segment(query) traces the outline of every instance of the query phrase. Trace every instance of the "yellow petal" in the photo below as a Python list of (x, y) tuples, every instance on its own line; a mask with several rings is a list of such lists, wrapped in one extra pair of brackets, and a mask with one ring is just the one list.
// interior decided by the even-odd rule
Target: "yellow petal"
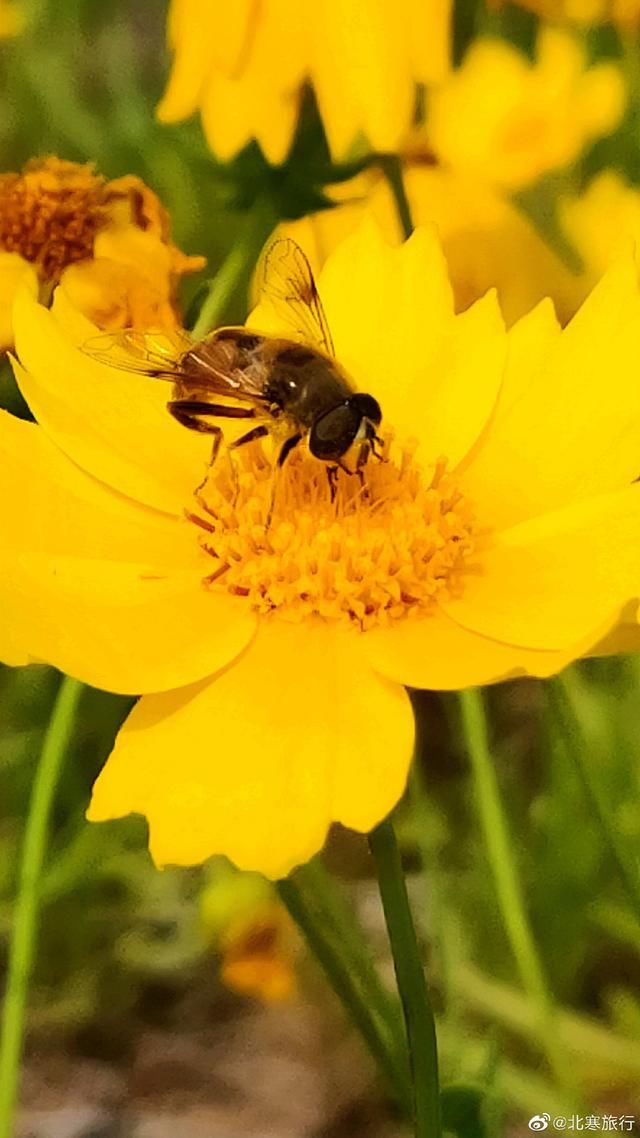
[(147, 556), (151, 563), (184, 569), (199, 567), (201, 554), (193, 529), (186, 521), (143, 507), (115, 493), (83, 472), (54, 445), (40, 427), (0, 411), (1, 482), (0, 509), (3, 513), (3, 543), (30, 552), (52, 552), (100, 559), (112, 556), (116, 560), (142, 560)]
[(10, 664), (45, 661), (97, 687), (126, 692), (152, 691), (194, 681), (226, 664), (250, 640), (255, 622), (242, 603), (235, 604), (229, 596), (208, 594), (200, 583), (207, 570), (189, 524), (140, 507), (90, 479), (50, 442), (38, 426), (0, 414), (0, 508), (2, 539), (0, 546), (0, 590), (4, 615), (0, 637), (0, 656)]
[[(426, 142), (417, 136), (418, 150), (407, 155), (404, 166), (405, 184), (415, 225), (435, 227), (445, 256), (454, 294), (456, 311), (461, 313), (495, 286), (504, 319), (508, 326), (546, 297), (552, 297), (563, 324), (570, 319), (590, 288), (589, 277), (572, 274), (525, 217), (505, 196), (491, 186), (425, 162)], [(336, 208), (322, 210), (295, 222), (289, 222), (281, 228), (304, 248), (314, 269), (318, 271), (332, 250), (354, 230), (369, 210), (386, 239), (397, 244), (401, 239), (397, 210), (388, 183), (371, 169), (329, 189)], [(621, 206), (619, 194), (607, 214), (600, 197), (589, 206), (592, 229), (599, 225), (599, 246), (609, 249), (602, 271), (611, 263), (611, 232), (619, 226), (617, 208)], [(622, 247), (618, 233), (618, 252), (629, 249), (630, 217)], [(585, 236), (581, 243), (573, 242), (581, 253), (586, 250), (587, 226), (583, 225)], [(610, 216), (610, 222), (602, 233), (603, 224)], [(631, 198), (637, 191), (626, 191)]]
[(466, 488), (476, 502), (482, 503), (482, 522), (493, 527), (503, 527), (598, 493), (622, 487), (640, 475), (640, 384), (637, 377), (640, 354), (640, 296), (633, 262), (629, 258), (612, 268), (561, 335), (550, 314), (541, 309), (524, 318), (510, 333), (510, 350), (505, 380), (494, 418), (468, 469)]
[[(409, 161), (405, 166), (405, 182), (415, 224), (435, 224), (447, 262), (455, 297), (457, 311), (461, 311), (493, 287), (497, 289), (501, 309), (508, 326), (546, 297), (551, 296), (564, 323), (575, 311), (587, 291), (587, 282), (571, 272), (543, 239), (525, 216), (505, 195), (488, 184), (441, 167), (432, 167), (418, 161), (413, 166)], [(390, 225), (395, 211), (386, 183), (380, 181), (374, 193), (373, 206), (377, 218)]]
[(490, 547), (478, 553), (476, 570), (466, 576), (461, 597), (441, 604), (446, 613), (468, 629), (504, 642), (536, 649), (563, 650), (582, 640), (594, 628), (601, 628), (602, 634), (617, 621), (622, 607), (640, 596), (640, 485), (634, 485), (617, 492), (602, 495), (522, 523), (497, 535)]
[(269, 0), (269, 4), (262, 6), (259, 17), (253, 20), (254, 30), (238, 67), (233, 71), (211, 70), (202, 101), (203, 126), (211, 147), (220, 158), (229, 158), (254, 136), (260, 143), (267, 159), (274, 164), (282, 162), (288, 152), (297, 121), (301, 85), (306, 75), (306, 12), (302, 6), (291, 4), (290, 0)]
[(280, 878), (320, 849), (332, 820), (366, 831), (383, 818), (401, 795), (412, 753), (413, 719), (408, 697), (401, 688), (380, 678), (366, 667), (360, 654), (360, 637), (324, 624), (297, 625), (272, 621), (264, 624), (252, 645), (235, 664), (212, 681), (161, 696), (146, 696), (132, 712), (95, 787), (89, 818), (101, 820), (132, 812), (144, 813), (149, 819), (151, 852), (158, 863), (194, 864), (222, 852), (243, 869), (252, 869)]
[(376, 226), (368, 219), (353, 236), (342, 243), (330, 257), (320, 277), (320, 289), (338, 357), (361, 390), (370, 391), (381, 403), (384, 419), (401, 438), (415, 437), (423, 444), (425, 459), (432, 460), (445, 453), (452, 465), (460, 460), (479, 435), (494, 405), (501, 381), (505, 344), (504, 328), (494, 297), (488, 297), (463, 316), (454, 317), (451, 290), (442, 251), (431, 229), (418, 229), (406, 244), (395, 248), (385, 243)]
[(558, 215), (562, 230), (567, 235), (572, 246), (579, 254), (585, 264), (585, 279), (593, 285), (616, 260), (638, 246), (640, 238), (640, 192), (616, 171), (608, 169), (596, 175), (579, 195), (562, 195), (558, 203)]
[(26, 25), (26, 19), (25, 12), (20, 4), (16, 3), (11, 3), (10, 0), (2, 0), (0, 7), (0, 38), (12, 37), (21, 33)]
[(406, 27), (414, 77), (418, 81), (426, 84), (440, 82), (444, 79), (450, 64), (452, 4), (450, 0), (407, 0), (407, 14)]
[(125, 328), (150, 329), (175, 328), (177, 322), (169, 297), (167, 282), (157, 277), (153, 283), (145, 273), (111, 259), (97, 257), (69, 266), (62, 274), (56, 295), (66, 297), (68, 301), (101, 329), (112, 331)]
[(640, 622), (638, 618), (638, 602), (633, 602), (622, 614), (619, 623), (596, 643), (592, 650), (592, 654), (596, 656), (603, 656), (636, 653), (640, 650)]
[(433, 458), (442, 454), (448, 458), (450, 467), (456, 466), (467, 454), (478, 439), (494, 408), (502, 382), (507, 344), (505, 328), (494, 291), (456, 317), (450, 333), (431, 362), (429, 375), (424, 377), (422, 390), (409, 391), (408, 400), (413, 401), (414, 429), (426, 454)]
[(459, 690), (469, 687), (497, 682), (526, 675), (544, 677), (557, 673), (574, 659), (590, 651), (599, 635), (599, 630), (590, 634), (584, 641), (565, 651), (532, 650), (503, 643), (465, 629), (439, 611), (433, 615), (419, 620), (406, 619), (388, 628), (368, 632), (364, 639), (364, 649), (373, 667), (388, 678), (413, 688), (436, 690)]
[(19, 553), (7, 568), (4, 582), (13, 620), (19, 620), (30, 659), (48, 663), (94, 687), (126, 694), (163, 691), (194, 682), (225, 667), (243, 650), (254, 633), (255, 619), (246, 605), (222, 593), (212, 594), (202, 587), (200, 574), (165, 570), (148, 562), (132, 563)]
[(170, 42), (176, 53), (167, 90), (157, 108), (157, 117), (164, 122), (175, 122), (193, 113), (198, 107), (200, 97), (210, 71), (216, 62), (218, 34), (224, 43), (225, 36), (225, 10), (229, 9), (229, 22), (237, 25), (237, 29), (229, 30), (233, 40), (240, 30), (239, 41), (242, 35), (241, 20), (246, 19), (251, 0), (238, 0), (223, 10), (220, 4), (205, 0), (173, 0), (170, 11), (169, 32)]
[(428, 130), (432, 145), (441, 163), (461, 173), (471, 174), (488, 183), (514, 189), (522, 188), (553, 169), (568, 165), (595, 136), (610, 133), (622, 115), (625, 101), (624, 82), (617, 64), (599, 64), (588, 68), (586, 52), (574, 37), (559, 29), (543, 26), (538, 37), (536, 62), (530, 62), (522, 52), (499, 38), (485, 37), (475, 38), (461, 65), (445, 81), (429, 101)]
[(14, 311), (16, 346), (23, 367), (15, 375), (33, 414), (53, 440), (74, 462), (103, 482), (144, 504), (180, 515), (202, 477), (211, 453), (210, 440), (180, 426), (165, 409), (171, 394), (171, 385), (98, 364), (73, 345), (72, 337), (79, 327), (86, 328), (85, 340), (97, 330), (62, 303), (56, 309), (59, 319), (24, 293), (19, 296)]
[[(332, 151), (339, 155), (354, 139), (344, 134), (344, 121), (357, 122), (374, 148), (383, 151), (396, 151), (411, 124), (415, 97), (414, 79), (409, 66), (406, 23), (395, 5), (386, 0), (363, 5), (360, 0), (319, 0), (309, 8), (313, 51), (311, 74)], [(339, 98), (332, 98), (331, 87), (338, 88)]]
[(299, 97), (297, 91), (283, 93), (277, 89), (260, 87), (254, 74), (239, 80), (231, 79), (219, 73), (213, 73), (209, 80), (202, 105), (202, 119), (204, 131), (211, 150), (221, 161), (228, 161), (253, 138), (258, 140), (268, 161), (279, 165), (285, 160), (294, 134), (299, 108)]
[(12, 311), (15, 298), (21, 287), (25, 287), (33, 296), (37, 296), (38, 284), (37, 274), (33, 265), (28, 262), (18, 253), (0, 252), (0, 351), (12, 346), (14, 342), (13, 321), (13, 315)]

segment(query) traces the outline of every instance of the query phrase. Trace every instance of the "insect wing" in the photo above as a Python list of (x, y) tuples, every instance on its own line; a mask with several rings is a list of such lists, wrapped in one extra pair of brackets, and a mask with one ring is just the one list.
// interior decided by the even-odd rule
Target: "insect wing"
[(246, 329), (239, 327), (230, 327), (219, 329), (192, 346), (189, 356), (191, 365), (196, 366), (203, 386), (211, 393), (249, 401), (265, 402), (265, 382), (267, 377), (265, 369), (256, 363), (251, 367), (238, 366), (235, 341), (246, 337)]
[(275, 241), (266, 251), (263, 261), (260, 294), (260, 302), (269, 305), (277, 316), (278, 322), (292, 338), (316, 348), (331, 356), (335, 354), (331, 335), (309, 262), (302, 250), (292, 238), (283, 238)]
[(108, 366), (145, 375), (173, 379), (181, 373), (177, 363), (181, 357), (191, 346), (193, 342), (188, 333), (180, 330), (144, 332), (132, 329), (126, 329), (115, 332), (99, 334), (82, 343), (82, 351), (96, 361)]

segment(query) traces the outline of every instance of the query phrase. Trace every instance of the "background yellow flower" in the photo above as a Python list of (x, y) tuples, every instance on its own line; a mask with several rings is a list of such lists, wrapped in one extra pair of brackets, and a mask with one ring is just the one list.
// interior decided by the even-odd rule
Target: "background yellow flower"
[(626, 26), (632, 24), (640, 19), (640, 3), (636, 0), (517, 0), (520, 5), (528, 8), (546, 19), (556, 22), (566, 21), (584, 25), (611, 22)]
[(591, 287), (616, 258), (640, 246), (640, 192), (637, 187), (630, 185), (617, 171), (609, 170), (596, 175), (581, 194), (561, 196), (558, 206), (559, 221), (563, 231), (583, 261), (584, 269), (582, 280)]
[(303, 83), (312, 83), (333, 155), (340, 156), (363, 134), (372, 147), (384, 151), (397, 149), (413, 122), (417, 84), (440, 80), (448, 64), (450, 0), (381, 0), (369, 5), (356, 0), (321, 0), (311, 5), (288, 0), (273, 0), (258, 8), (246, 0), (230, 5), (220, 0), (172, 0), (169, 21), (169, 42), (176, 56), (169, 85), (157, 112), (162, 121), (175, 122), (200, 109), (205, 132), (213, 153), (225, 161), (255, 137), (271, 163), (285, 160), (297, 124)]
[(516, 47), (495, 37), (474, 40), (459, 68), (433, 92), (429, 102), (427, 129), (433, 151), (444, 166), (483, 182), (514, 191), (527, 186), (545, 174), (573, 162), (589, 142), (612, 131), (621, 118), (625, 104), (624, 81), (619, 67), (610, 61), (588, 66), (584, 47), (568, 33), (543, 26), (538, 36), (536, 58), (532, 64)]
[(1, 0), (0, 7), (0, 38), (11, 37), (17, 35), (23, 30), (24, 24), (24, 13), (21, 4), (12, 0)]
[(239, 874), (219, 858), (208, 866), (206, 881), (200, 897), (200, 917), (204, 937), (219, 957), (219, 973), (222, 983), (240, 995), (254, 997), (266, 1003), (277, 1003), (293, 998), (297, 988), (295, 964), (296, 936), (294, 926), (286, 910), (279, 901), (274, 889), (264, 878), (256, 874)]
[(77, 307), (103, 329), (173, 327), (178, 324), (177, 285), (182, 275), (203, 268), (204, 258), (186, 256), (171, 242), (168, 216), (154, 192), (134, 175), (107, 182), (90, 164), (78, 164), (51, 156), (30, 161), (21, 173), (0, 174), (0, 296), (2, 300), (1, 347), (12, 344), (11, 306), (16, 286), (23, 274), (33, 276), (46, 300), (55, 285), (60, 285)]
[[(404, 165), (404, 183), (415, 224), (435, 226), (446, 258), (457, 311), (462, 311), (495, 287), (508, 326), (546, 297), (552, 298), (562, 324), (572, 316), (594, 282), (593, 276), (572, 272), (518, 207), (492, 186), (433, 164), (416, 153), (407, 155)], [(281, 231), (292, 236), (308, 249), (314, 267), (319, 269), (333, 250), (370, 210), (390, 241), (401, 241), (402, 235), (397, 210), (388, 182), (380, 173), (372, 170), (330, 189), (336, 205), (281, 227)]]

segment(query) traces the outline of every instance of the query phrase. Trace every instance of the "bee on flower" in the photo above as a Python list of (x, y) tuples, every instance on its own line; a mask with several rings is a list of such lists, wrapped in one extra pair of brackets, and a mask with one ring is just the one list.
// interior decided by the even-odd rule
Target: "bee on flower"
[[(280, 467), (271, 431), (228, 453), (229, 436), (212, 466), (210, 434), (185, 428), (167, 411), (167, 385), (156, 378), (103, 364), (81, 349), (97, 332), (59, 289), (50, 312), (25, 290), (16, 304), (17, 379), (39, 425), (2, 416), (4, 533), (2, 587), (5, 592), (2, 657), (12, 665), (44, 660), (92, 685), (140, 696), (94, 789), (89, 817), (98, 821), (137, 811), (148, 818), (151, 852), (158, 863), (194, 864), (221, 852), (238, 866), (278, 878), (319, 850), (333, 821), (366, 832), (384, 818), (402, 794), (413, 750), (414, 722), (406, 688), (459, 688), (525, 674), (548, 676), (607, 640), (608, 651), (637, 636), (636, 611), (640, 585), (639, 405), (640, 293), (631, 259), (612, 268), (569, 326), (561, 331), (550, 304), (543, 304), (506, 332), (494, 294), (456, 316), (443, 255), (428, 229), (393, 248), (369, 220), (328, 258), (317, 285), (338, 365), (353, 391), (370, 395), (379, 406), (382, 452), (329, 477), (306, 432)], [(249, 334), (291, 340), (280, 306), (262, 304), (248, 318)], [(297, 342), (318, 351), (300, 326)]]

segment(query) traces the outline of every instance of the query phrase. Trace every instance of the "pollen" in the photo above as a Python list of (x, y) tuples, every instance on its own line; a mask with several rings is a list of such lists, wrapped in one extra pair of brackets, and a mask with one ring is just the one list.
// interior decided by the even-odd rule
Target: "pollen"
[(425, 470), (415, 461), (415, 447), (399, 448), (387, 437), (381, 461), (371, 456), (360, 474), (329, 470), (302, 446), (295, 449), (281, 470), (277, 470), (260, 443), (248, 445), (218, 460), (197, 495), (197, 506), (188, 516), (197, 526), (202, 546), (211, 558), (211, 571), (203, 582), (208, 589), (224, 589), (246, 600), (260, 615), (275, 613), (294, 622), (313, 616), (355, 624), (363, 630), (390, 623), (410, 613), (429, 613), (438, 599), (459, 593), (474, 547), (474, 519), (470, 503), (459, 491), (444, 458)]
[(50, 156), (30, 161), (21, 173), (0, 174), (0, 249), (18, 253), (36, 265), (41, 281), (56, 282), (66, 266), (91, 256), (96, 233), (107, 223), (108, 215), (105, 203), (105, 180), (96, 174), (91, 164), (79, 164)]

